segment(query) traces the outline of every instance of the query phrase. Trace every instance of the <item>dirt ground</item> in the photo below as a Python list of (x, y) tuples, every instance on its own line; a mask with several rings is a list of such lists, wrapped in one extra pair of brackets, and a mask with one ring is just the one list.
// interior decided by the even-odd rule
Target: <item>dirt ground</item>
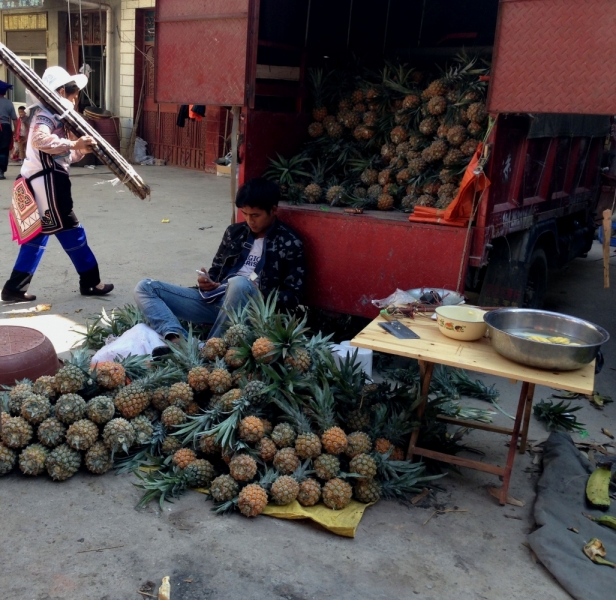
[[(132, 476), (94, 476), (82, 471), (67, 482), (55, 483), (45, 477), (29, 479), (16, 473), (0, 479), (0, 589), (7, 600), (144, 600), (137, 592), (149, 580), (159, 585), (162, 576), (171, 575), (173, 600), (282, 598), (296, 600), (328, 597), (338, 599), (525, 599), (560, 600), (570, 597), (541, 565), (536, 562), (524, 543), (533, 526), (532, 509), (537, 471), (530, 454), (518, 456), (509, 493), (526, 503), (524, 507), (500, 506), (487, 490), (499, 480), (471, 469), (451, 474), (439, 482), (444, 489), (411, 509), (394, 502), (381, 502), (367, 509), (354, 539), (340, 538), (306, 522), (282, 521), (266, 517), (250, 520), (238, 515), (216, 517), (202, 495), (192, 491), (173, 504), (135, 509), (141, 494)], [(104, 299), (81, 297), (71, 264), (56, 241), (52, 240), (30, 290), (38, 296), (37, 303), (51, 303), (51, 310), (37, 313), (31, 305), (0, 305), (1, 323), (34, 327), (47, 334), (61, 355), (77, 342), (87, 315), (132, 302), (132, 289), (141, 278), (150, 277), (187, 285), (194, 283), (195, 269), (209, 264), (230, 219), (229, 180), (172, 167), (143, 167), (139, 169), (152, 188), (152, 200), (140, 201), (123, 188), (109, 184), (112, 177), (102, 166), (93, 170), (75, 168), (72, 177), (77, 210), (101, 267), (104, 282), (113, 282), (117, 289)], [(600, 248), (595, 247), (588, 258), (576, 260), (567, 271), (553, 277), (547, 308), (585, 317), (616, 333), (613, 290), (603, 290)], [(615, 404), (599, 412), (582, 399), (579, 416), (592, 440), (608, 442), (600, 427), (614, 430)], [(475, 432), (464, 441), (485, 453), (485, 460), (503, 463), (507, 452), (505, 437)], [(606, 362), (595, 388), (610, 395), (616, 388), (615, 343), (605, 346)], [(16, 254), (7, 222), (0, 230), (0, 264), (7, 278)], [(503, 409), (513, 413), (520, 388), (507, 381), (485, 378), (499, 387)], [(8, 208), (10, 182), (18, 167), (10, 167), (0, 200), (2, 212)], [(548, 436), (543, 426), (532, 417), (530, 439), (541, 440)], [(548, 398), (551, 390), (538, 388), (535, 399)], [(506, 418), (498, 413), (494, 422), (507, 426)], [(434, 514), (437, 508), (461, 511)], [(468, 400), (467, 405), (484, 405)]]

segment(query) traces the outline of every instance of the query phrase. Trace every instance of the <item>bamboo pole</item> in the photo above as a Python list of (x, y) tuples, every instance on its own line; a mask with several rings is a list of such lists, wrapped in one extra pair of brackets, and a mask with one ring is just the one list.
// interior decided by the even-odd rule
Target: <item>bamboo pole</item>
[(610, 266), (610, 247), (612, 232), (612, 211), (608, 209), (603, 211), (603, 221), (602, 225), (603, 229), (603, 252), (604, 274), (604, 288), (609, 288), (610, 286), (609, 270)]
[(231, 138), (231, 150), (232, 154), (231, 171), (231, 202), (232, 210), (231, 223), (235, 225), (236, 219), (236, 212), (235, 203), (237, 179), (238, 139), (239, 122), (241, 107), (233, 105), (232, 110), (233, 117)]
[(133, 168), (79, 113), (72, 109), (67, 109), (62, 103), (62, 97), (54, 90), (50, 90), (33, 70), (25, 64), (9, 49), (4, 44), (0, 43), (0, 60), (24, 85), (27, 89), (33, 95), (67, 125), (72, 132), (79, 137), (88, 135), (95, 139), (97, 145), (93, 147), (93, 152), (119, 179), (126, 186), (139, 198), (144, 199), (150, 195), (150, 188)]

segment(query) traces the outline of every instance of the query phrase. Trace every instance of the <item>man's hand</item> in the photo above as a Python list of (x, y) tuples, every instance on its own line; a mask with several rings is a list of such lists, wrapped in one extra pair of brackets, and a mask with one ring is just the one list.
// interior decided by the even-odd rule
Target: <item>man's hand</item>
[[(200, 290), (205, 292), (213, 290), (220, 287), (220, 283), (216, 283), (211, 281), (204, 276), (198, 276), (198, 286)], [(206, 268), (200, 269), (204, 272), (208, 272)]]
[(75, 142), (73, 149), (81, 152), (85, 154), (92, 152), (93, 147), (97, 146), (97, 144), (93, 137), (87, 135), (79, 138)]

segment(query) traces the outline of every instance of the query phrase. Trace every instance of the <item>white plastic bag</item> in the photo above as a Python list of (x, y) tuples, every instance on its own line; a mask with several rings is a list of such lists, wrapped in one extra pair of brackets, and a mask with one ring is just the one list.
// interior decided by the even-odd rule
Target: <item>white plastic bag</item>
[(148, 159), (151, 158), (147, 153), (147, 142), (140, 137), (136, 137), (134, 144), (134, 151), (133, 162), (139, 164)]
[(417, 301), (417, 298), (408, 291), (398, 289), (387, 298), (378, 300), (379, 299), (371, 300), (372, 304), (379, 308), (385, 308), (391, 305), (398, 306), (403, 306)]
[(99, 362), (112, 361), (117, 357), (124, 358), (130, 354), (137, 355), (151, 354), (153, 349), (165, 344), (163, 337), (158, 334), (146, 324), (140, 323), (123, 333), (120, 337), (108, 340), (105, 346), (96, 352), (92, 359), (92, 365)]

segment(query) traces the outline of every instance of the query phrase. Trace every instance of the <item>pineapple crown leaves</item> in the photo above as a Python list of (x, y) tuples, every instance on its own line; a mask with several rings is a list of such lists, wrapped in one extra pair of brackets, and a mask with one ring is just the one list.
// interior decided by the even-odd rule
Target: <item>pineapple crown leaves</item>
[(549, 431), (553, 431), (561, 429), (566, 431), (583, 430), (584, 424), (577, 421), (577, 417), (573, 413), (581, 409), (582, 405), (574, 406), (562, 400), (558, 404), (551, 401), (542, 401), (538, 403), (533, 407), (533, 411), (536, 417), (545, 423), (546, 427)]
[(312, 469), (312, 461), (309, 459), (299, 465), (295, 471), (290, 475), (299, 483), (300, 483), (307, 478), (316, 472)]
[(306, 394), (311, 392), (312, 383), (310, 378), (294, 369), (288, 369), (283, 365), (277, 365), (275, 369), (272, 365), (261, 364), (260, 368), (263, 373), (271, 382), (268, 387), (268, 397), (270, 401), (281, 395), (285, 398), (291, 400), (296, 398), (304, 404), (310, 397)]
[(187, 339), (181, 337), (172, 343), (168, 342), (167, 345), (170, 349), (171, 353), (167, 355), (168, 359), (183, 369), (187, 371), (196, 366), (203, 366), (204, 360), (200, 357), (199, 338), (193, 335), (192, 325), (189, 329), (189, 334)]
[(336, 398), (348, 402), (355, 402), (358, 397), (360, 397), (363, 387), (366, 382), (366, 377), (361, 364), (357, 359), (358, 353), (358, 348), (351, 353), (349, 353), (341, 360), (339, 366), (335, 361), (331, 352), (323, 356), (323, 362), (328, 372), (327, 379), (331, 382)]
[(310, 91), (313, 97), (315, 103), (315, 107), (320, 107), (331, 94), (333, 81), (332, 80), (332, 72), (319, 68), (312, 68), (308, 70), (308, 79), (310, 87)]
[(164, 464), (163, 458), (152, 452), (152, 446), (132, 453), (127, 456), (114, 460), (114, 467), (116, 474), (135, 473), (139, 471), (144, 472), (149, 472), (159, 470)]
[(90, 370), (91, 356), (90, 351), (87, 347), (83, 347), (72, 352), (70, 358), (64, 361), (64, 366), (70, 365), (75, 366), (81, 370), (86, 375), (90, 376)]
[(312, 426), (311, 419), (302, 410), (301, 406), (294, 397), (286, 401), (279, 397), (273, 396), (272, 401), (285, 415), (285, 419), (293, 425), (299, 433), (308, 433), (312, 432)]
[(109, 315), (103, 307), (101, 314), (90, 317), (86, 321), (86, 332), (82, 334), (84, 338), (85, 347), (89, 349), (98, 349), (105, 345), (106, 340), (110, 336), (117, 337), (121, 336), (124, 332), (138, 324), (144, 322), (144, 318), (142, 312), (134, 305), (128, 304), (121, 308), (114, 308)]
[(232, 500), (215, 503), (214, 504), (211, 510), (217, 514), (221, 515), (225, 514), (229, 514), (237, 509), (239, 499), (239, 495), (232, 499)]
[(166, 364), (165, 366), (155, 369), (149, 369), (147, 373), (142, 377), (132, 382), (132, 384), (137, 384), (148, 390), (152, 390), (158, 387), (169, 385), (182, 381), (185, 381), (185, 375), (183, 371), (174, 364)]
[(279, 184), (290, 185), (294, 184), (296, 179), (303, 177), (310, 178), (311, 174), (304, 170), (306, 162), (310, 160), (309, 158), (300, 154), (287, 159), (277, 153), (278, 160), (270, 158), (270, 166), (264, 175), (267, 179), (278, 181)]
[(124, 369), (129, 380), (135, 380), (145, 376), (149, 371), (149, 364), (151, 360), (151, 355), (136, 355), (130, 354), (123, 358), (118, 357), (117, 361)]
[(143, 474), (136, 470), (135, 474), (141, 483), (132, 484), (146, 491), (137, 506), (143, 508), (152, 500), (158, 499), (161, 510), (165, 501), (172, 502), (172, 499), (180, 497), (186, 490), (189, 484), (187, 476), (177, 467), (175, 467), (168, 472), (158, 471), (153, 471), (149, 473)]
[(308, 402), (308, 406), (314, 419), (321, 431), (324, 431), (336, 425), (335, 404), (334, 396), (326, 379), (321, 379), (320, 385), (315, 383), (312, 387), (312, 397)]
[(192, 445), (193, 448), (196, 448), (200, 437), (207, 435), (214, 425), (220, 420), (222, 413), (219, 408), (215, 408), (196, 415), (191, 415), (187, 416), (187, 421), (183, 424), (175, 428), (172, 435), (180, 439), (183, 446)]
[(391, 409), (385, 404), (381, 403), (374, 406), (373, 423), (370, 430), (370, 434), (372, 438), (377, 438), (382, 437), (388, 440), (395, 445), (400, 445), (404, 443), (406, 436), (419, 425), (412, 420), (413, 412), (411, 408), (405, 408), (399, 411)]
[(273, 343), (274, 348), (264, 356), (273, 356), (275, 360), (279, 358), (285, 359), (289, 356), (297, 358), (296, 352), (299, 348), (304, 349), (307, 340), (306, 333), (310, 330), (306, 327), (307, 315), (300, 319), (281, 313), (275, 315), (269, 325), (262, 333), (266, 337)]
[(451, 380), (461, 394), (494, 403), (498, 401), (499, 395), (498, 391), (494, 385), (488, 387), (481, 381), (477, 379), (473, 381), (469, 377), (467, 372), (463, 369), (452, 369), (450, 373)]
[(247, 320), (255, 331), (259, 333), (267, 329), (275, 314), (278, 301), (278, 292), (273, 291), (265, 299), (261, 295), (253, 296), (246, 305), (247, 316)]
[(452, 369), (443, 365), (437, 365), (433, 371), (431, 382), (431, 391), (440, 393), (452, 399), (458, 399), (460, 396), (459, 391), (454, 381), (451, 376)]

